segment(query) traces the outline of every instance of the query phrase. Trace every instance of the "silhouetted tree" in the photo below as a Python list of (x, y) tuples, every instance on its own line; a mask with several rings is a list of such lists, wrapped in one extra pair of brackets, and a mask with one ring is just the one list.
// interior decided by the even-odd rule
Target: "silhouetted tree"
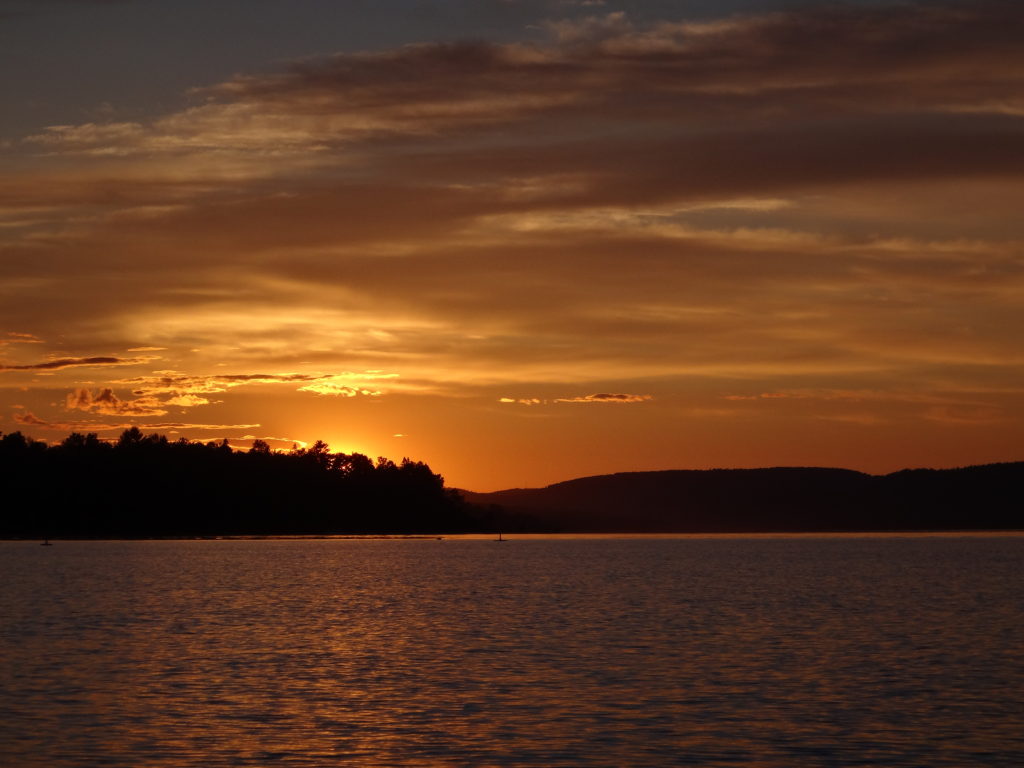
[(332, 454), (323, 440), (291, 453), (273, 453), (266, 441), (256, 440), (248, 452), (233, 451), (227, 440), (200, 443), (181, 438), (171, 443), (163, 434), (146, 434), (136, 427), (124, 430), (112, 444), (92, 434), (71, 433), (53, 448), (18, 433), (0, 434), (0, 472), (34, 492), (33, 504), (0, 506), (0, 536), (193, 536), (198, 535), (351, 533), (467, 530), (473, 524), (466, 505), (454, 497), (449, 497), (427, 466), (406, 460), (399, 466), (382, 457), (377, 464), (361, 454)]
[(136, 447), (143, 442), (144, 436), (141, 430), (134, 426), (123, 431), (119, 437), (116, 446), (119, 449), (131, 449)]

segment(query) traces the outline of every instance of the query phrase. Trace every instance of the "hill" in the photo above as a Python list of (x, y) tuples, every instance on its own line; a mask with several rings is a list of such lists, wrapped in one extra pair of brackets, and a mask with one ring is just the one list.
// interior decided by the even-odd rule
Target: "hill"
[(512, 489), (490, 493), (461, 492), (469, 503), (493, 507), (494, 522), (510, 530), (554, 530), (568, 532), (739, 532), (994, 529), (1018, 529), (1024, 526), (1024, 461), (946, 469), (915, 469), (879, 476), (843, 469), (796, 467), (631, 472), (581, 478), (533, 489)]

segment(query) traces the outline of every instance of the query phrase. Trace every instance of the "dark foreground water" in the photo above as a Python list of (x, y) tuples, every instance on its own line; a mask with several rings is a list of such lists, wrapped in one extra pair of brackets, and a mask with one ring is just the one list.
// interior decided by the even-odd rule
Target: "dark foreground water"
[(270, 541), (21, 543), (0, 541), (0, 765), (18, 768), (81, 766), (474, 766), (1024, 766), (1024, 537), (805, 537), (465, 541)]

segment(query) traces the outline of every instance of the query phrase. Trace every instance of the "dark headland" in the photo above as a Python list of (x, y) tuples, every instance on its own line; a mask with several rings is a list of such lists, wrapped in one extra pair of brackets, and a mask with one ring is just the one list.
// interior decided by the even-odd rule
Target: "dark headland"
[(299, 451), (276, 453), (258, 441), (248, 452), (232, 450), (227, 443), (201, 443), (143, 434), (133, 427), (113, 443), (77, 433), (52, 446), (14, 433), (0, 435), (0, 477), (7, 497), (0, 509), (0, 538), (112, 538), (372, 534), (406, 535), (481, 532), (787, 532), (1024, 529), (1024, 461), (940, 470), (918, 469), (877, 476), (844, 469), (794, 468), (687, 470), (623, 473), (582, 478), (535, 489), (516, 489), (484, 494), (452, 489), (424, 463), (405, 459), (398, 463), (357, 454), (331, 453), (322, 441)]
[(879, 476), (843, 469), (796, 467), (629, 472), (581, 478), (534, 489), (513, 489), (483, 494), (464, 492), (465, 499), (474, 504), (499, 506), (507, 520), (506, 528), (544, 526), (567, 532), (786, 532), (1021, 529), (1024, 525), (1024, 461), (945, 469), (910, 469)]

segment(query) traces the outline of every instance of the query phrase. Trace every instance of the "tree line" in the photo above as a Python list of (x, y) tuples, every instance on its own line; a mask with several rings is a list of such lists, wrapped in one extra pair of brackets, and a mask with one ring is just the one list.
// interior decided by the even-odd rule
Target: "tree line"
[(132, 426), (111, 443), (92, 434), (73, 433), (53, 446), (15, 432), (0, 435), (0, 468), (8, 499), (0, 515), (0, 537), (157, 537), (223, 535), (302, 535), (360, 533), (407, 534), (488, 530), (488, 511), (468, 504), (424, 463), (405, 458), (399, 464), (381, 456), (375, 461), (360, 453), (332, 453), (323, 441), (288, 452), (274, 452), (265, 441), (256, 440), (248, 451), (233, 450), (226, 440), (206, 443), (147, 434)]

